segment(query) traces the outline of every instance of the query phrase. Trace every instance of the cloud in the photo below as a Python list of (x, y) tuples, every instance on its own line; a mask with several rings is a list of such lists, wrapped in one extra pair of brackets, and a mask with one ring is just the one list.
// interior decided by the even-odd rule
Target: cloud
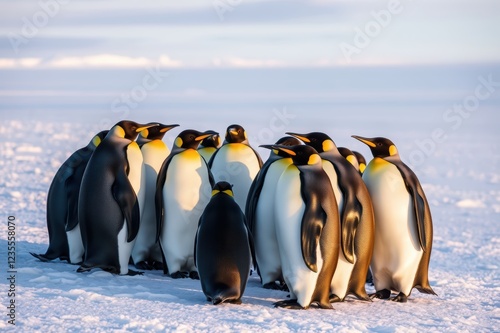
[(32, 68), (36, 67), (42, 62), (42, 58), (21, 58), (17, 59), (9, 58), (0, 58), (0, 69), (22, 68)]
[(276, 60), (256, 59), (250, 59), (234, 57), (227, 58), (213, 58), (212, 65), (216, 67), (242, 68), (269, 68), (282, 67), (286, 67), (285, 63)]

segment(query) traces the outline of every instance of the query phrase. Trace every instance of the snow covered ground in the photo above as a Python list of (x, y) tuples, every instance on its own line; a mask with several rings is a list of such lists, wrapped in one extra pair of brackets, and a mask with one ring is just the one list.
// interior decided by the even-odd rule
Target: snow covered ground
[[(108, 117), (117, 122), (116, 115), (87, 112), (11, 111), (2, 108), (0, 128), (0, 256), (1, 331), (14, 329), (8, 322), (9, 288), (7, 258), (8, 216), (15, 216), (17, 249), (15, 282), (16, 328), (18, 332), (72, 332), (131, 331), (142, 332), (185, 331), (254, 331), (417, 332), (479, 332), (500, 331), (500, 230), (498, 226), (500, 215), (500, 147), (498, 104), (482, 106), (456, 128), (442, 118), (444, 109), (441, 105), (432, 112), (406, 112), (388, 111), (379, 105), (375, 110), (359, 108), (356, 112), (326, 112), (291, 104), (252, 112), (233, 112), (229, 109), (204, 113), (200, 107), (194, 112), (131, 112), (127, 117), (139, 121), (156, 121), (182, 124), (167, 134), (165, 141), (171, 144), (176, 134), (185, 128), (213, 129), (222, 133), (230, 123), (239, 123), (246, 128), (254, 145), (277, 140), (285, 131), (304, 132), (319, 130), (329, 133), (339, 145), (358, 150), (369, 158), (369, 152), (365, 146), (351, 138), (352, 134), (367, 136), (386, 136), (396, 143), (406, 162), (411, 162), (422, 183), (430, 203), (434, 222), (434, 244), (430, 267), (430, 283), (439, 296), (424, 295), (415, 290), (407, 303), (403, 304), (380, 300), (368, 303), (349, 298), (344, 303), (334, 304), (334, 311), (311, 309), (304, 311), (274, 309), (271, 303), (286, 298), (286, 292), (263, 290), (256, 275), (251, 276), (241, 305), (225, 304), (214, 306), (206, 302), (199, 281), (170, 279), (157, 271), (147, 272), (142, 276), (116, 276), (100, 271), (84, 274), (76, 273), (76, 267), (62, 262), (42, 263), (31, 256), (29, 252), (45, 253), (48, 242), (45, 218), (46, 195), (52, 178), (62, 162), (75, 150), (87, 144), (94, 133), (101, 129), (99, 120)], [(440, 127), (446, 136), (446, 140), (433, 141), (431, 132)], [(269, 153), (261, 150), (264, 160)]]

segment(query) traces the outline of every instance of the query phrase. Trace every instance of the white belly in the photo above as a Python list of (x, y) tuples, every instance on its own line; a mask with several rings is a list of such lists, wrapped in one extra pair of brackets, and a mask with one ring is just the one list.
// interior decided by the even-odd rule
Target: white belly
[(377, 157), (367, 166), (363, 178), (371, 195), (375, 217), (375, 239), (373, 255), (371, 265), (376, 290), (391, 289), (408, 295), (411, 290), (414, 278), (423, 253), (420, 247), (411, 198), (405, 186), (399, 171), (395, 166)]
[[(304, 307), (309, 306), (316, 284), (319, 273), (314, 272), (309, 269), (304, 262), (301, 247), (301, 223), (305, 208), (300, 192), (301, 185), (299, 175), (299, 171), (296, 166), (290, 165), (281, 176), (277, 186), (275, 203), (276, 225), (276, 232), (284, 279), (290, 289), (291, 298), (297, 298), (297, 302)], [(317, 262), (318, 272), (321, 270), (323, 263), (318, 245), (317, 252)]]
[(155, 200), (156, 182), (158, 173), (164, 161), (168, 156), (170, 151), (164, 143), (160, 140), (155, 140), (144, 145), (141, 150), (144, 159), (144, 163), (145, 193), (144, 205), (141, 214), (141, 222), (140, 227), (132, 253), (132, 257), (135, 263), (146, 260), (151, 255), (155, 261), (163, 261), (156, 242), (156, 221)]
[(256, 258), (263, 284), (276, 281), (281, 275), (281, 264), (280, 257), (276, 235), (275, 218), (274, 209), (276, 188), (280, 177), (283, 172), (292, 162), (290, 158), (284, 158), (274, 162), (268, 169), (256, 209), (254, 233), (254, 238)]
[(213, 162), (211, 169), (216, 183), (220, 181), (226, 181), (233, 185), (233, 191), (235, 200), (243, 211), (245, 210), (247, 196), (252, 182), (260, 169), (259, 163), (254, 151), (246, 145), (238, 143), (224, 144), (219, 150)]
[(120, 275), (126, 275), (129, 271), (128, 267), (130, 256), (134, 243), (134, 241), (130, 242), (131, 243), (127, 242), (128, 229), (126, 221), (124, 220), (122, 229), (120, 231), (117, 236), (118, 251), (120, 268)]
[(129, 165), (129, 169), (128, 178), (136, 194), (139, 203), (140, 211), (144, 210), (145, 193), (146, 179), (142, 176), (144, 173), (144, 168), (143, 157), (139, 147), (136, 142), (133, 142), (128, 145), (127, 150), (127, 157)]
[(174, 156), (168, 168), (163, 193), (165, 214), (160, 239), (170, 273), (174, 273), (182, 269), (190, 271), (196, 270), (194, 263), (194, 241), (199, 220), (211, 196), (211, 186), (209, 181), (208, 170), (200, 154), (191, 148)]
[(81, 263), (83, 261), (84, 249), (80, 228), (79, 222), (72, 230), (66, 232), (68, 242), (70, 261), (73, 264)]

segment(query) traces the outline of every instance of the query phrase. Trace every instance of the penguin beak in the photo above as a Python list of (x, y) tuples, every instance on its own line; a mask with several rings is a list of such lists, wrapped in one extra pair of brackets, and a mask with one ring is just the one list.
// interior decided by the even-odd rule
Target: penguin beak
[(195, 138), (195, 141), (201, 141), (208, 137), (215, 135), (218, 135), (218, 133), (214, 131), (210, 130), (204, 132), (203, 133)]
[(141, 125), (137, 128), (135, 132), (138, 133), (139, 133), (145, 129), (147, 129), (151, 127), (158, 126), (160, 125), (157, 123), (147, 123), (149, 124)]
[(159, 125), (163, 128), (160, 129), (160, 133), (165, 133), (170, 130), (174, 128), (179, 126), (179, 124), (175, 124), (171, 125)]
[(238, 134), (238, 131), (236, 129), (232, 128), (231, 127), (228, 131), (229, 133), (235, 136), (239, 135)]
[(260, 147), (268, 149), (276, 149), (281, 151), (289, 155), (290, 156), (294, 156), (297, 154), (287, 146), (277, 145), (261, 145), (258, 147)]
[(310, 142), (310, 138), (309, 140), (306, 135), (302, 134), (300, 134), (289, 132), (284, 133), (292, 136), (293, 136), (297, 138), (305, 143), (309, 143)]
[(376, 144), (371, 141), (371, 139), (358, 136), (354, 135), (351, 136), (356, 139), (369, 146), (370, 147), (375, 148), (376, 146)]

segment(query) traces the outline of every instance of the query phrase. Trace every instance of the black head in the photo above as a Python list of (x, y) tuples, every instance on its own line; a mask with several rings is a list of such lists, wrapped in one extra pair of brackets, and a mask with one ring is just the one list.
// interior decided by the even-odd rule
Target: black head
[(312, 147), (319, 153), (330, 151), (336, 147), (333, 141), (327, 134), (320, 132), (313, 132), (306, 134), (300, 134), (288, 132), (286, 134), (291, 135), (301, 140), (307, 145)]
[(226, 133), (225, 139), (227, 143), (246, 143), (247, 141), (247, 135), (245, 130), (242, 126), (235, 124), (228, 126)]
[(88, 146), (91, 147), (95, 148), (96, 147), (100, 144), (106, 135), (108, 134), (109, 130), (105, 130), (98, 133), (93, 137)]
[(122, 120), (114, 125), (110, 132), (117, 136), (131, 140), (135, 140), (138, 134), (143, 130), (158, 125), (157, 123), (139, 124), (135, 122), (127, 120)]
[(338, 150), (340, 154), (354, 166), (357, 168), (359, 167), (359, 163), (356, 156), (355, 155), (351, 150), (345, 147), (338, 147)]
[(194, 130), (185, 130), (180, 133), (175, 140), (174, 145), (175, 147), (180, 148), (189, 149), (189, 148), (193, 149), (197, 149), (201, 141), (208, 137), (219, 133), (209, 130), (210, 131), (201, 132)]
[(382, 158), (391, 156), (398, 155), (398, 151), (396, 147), (392, 141), (386, 138), (381, 137), (371, 138), (366, 138), (354, 135), (352, 137), (368, 145), (374, 157), (378, 157)]
[(233, 193), (232, 188), (233, 187), (230, 183), (223, 181), (222, 181), (215, 184), (212, 191), (212, 196), (213, 196), (221, 192), (231, 196), (232, 197), (233, 197)]
[(365, 170), (367, 165), (366, 160), (362, 154), (356, 151), (353, 151), (353, 153), (356, 157), (358, 161), (359, 166), (359, 170), (360, 174), (363, 174)]
[(221, 142), (220, 141), (220, 137), (217, 133), (206, 138), (201, 142), (200, 146), (207, 147), (219, 148)]
[(260, 147), (279, 150), (281, 152), (287, 157), (291, 157), (295, 165), (315, 165), (321, 162), (321, 158), (316, 150), (310, 146), (304, 145), (287, 146), (281, 145), (261, 145)]
[(171, 125), (157, 124), (159, 125), (155, 126), (143, 130), (140, 134), (142, 138), (153, 140), (161, 140), (165, 134), (165, 133), (180, 125), (176, 124)]

